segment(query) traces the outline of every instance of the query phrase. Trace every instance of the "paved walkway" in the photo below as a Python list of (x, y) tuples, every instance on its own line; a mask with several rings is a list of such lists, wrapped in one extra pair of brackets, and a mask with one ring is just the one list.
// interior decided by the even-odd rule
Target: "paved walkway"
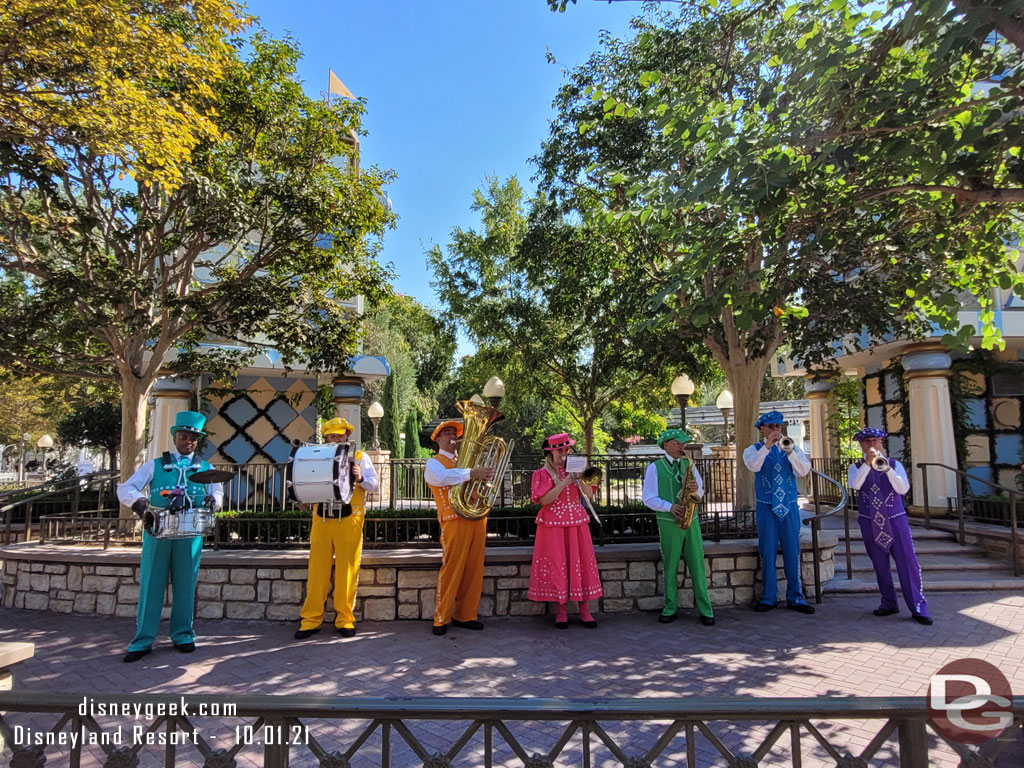
[[(831, 597), (810, 618), (782, 609), (762, 615), (740, 608), (719, 610), (717, 627), (704, 628), (690, 615), (670, 625), (658, 625), (653, 615), (598, 616), (601, 627), (590, 631), (575, 623), (565, 632), (554, 631), (547, 616), (492, 619), (483, 633), (451, 629), (446, 637), (434, 637), (425, 622), (363, 623), (356, 638), (345, 640), (326, 630), (301, 644), (291, 638), (296, 625), (234, 621), (198, 621), (199, 649), (191, 656), (178, 654), (163, 637), (151, 655), (131, 666), (120, 661), (135, 626), (131, 620), (0, 609), (0, 641), (34, 641), (36, 658), (15, 667), (15, 689), (91, 693), (138, 692), (402, 697), (425, 696), (628, 698), (753, 695), (761, 697), (868, 696), (924, 696), (930, 675), (951, 660), (968, 656), (989, 660), (1002, 668), (1018, 696), (1024, 694), (1024, 590), (1016, 593), (938, 593), (928, 596), (937, 624), (924, 628), (903, 615), (882, 620), (870, 615), (878, 600), (871, 596)], [(868, 742), (881, 723), (842, 723), (825, 730), (835, 747), (856, 752)], [(608, 730), (629, 755), (643, 752), (653, 744), (661, 727), (623, 724)], [(551, 725), (513, 728), (531, 752), (547, 750), (558, 738)], [(420, 724), (412, 727), (432, 748), (444, 749), (457, 739), (451, 724)], [(328, 748), (345, 750), (359, 731), (356, 723), (316, 731)], [(718, 732), (730, 747), (752, 749), (763, 728), (727, 727)], [(808, 739), (804, 747), (804, 765), (826, 765), (823, 751)], [(705, 739), (699, 738), (699, 765), (723, 765)], [(658, 765), (678, 764), (686, 752), (681, 737), (661, 760)], [(421, 765), (396, 745), (394, 764)], [(789, 737), (782, 737), (776, 760), (764, 764), (784, 764)], [(180, 753), (179, 765), (202, 764), (194, 752)], [(956, 766), (951, 752), (933, 761), (936, 766)], [(142, 767), (161, 764), (155, 753), (143, 756)], [(1021, 766), (1020, 750), (999, 764)], [(352, 765), (380, 764), (372, 752)], [(312, 765), (311, 759), (296, 755), (292, 765)], [(613, 764), (606, 751), (594, 765)], [(574, 762), (571, 749), (560, 765)], [(455, 765), (475, 764), (462, 757)]]

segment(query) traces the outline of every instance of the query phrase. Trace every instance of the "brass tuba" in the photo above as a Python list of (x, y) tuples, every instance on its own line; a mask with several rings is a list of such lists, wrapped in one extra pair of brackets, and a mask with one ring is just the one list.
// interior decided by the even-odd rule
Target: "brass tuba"
[(692, 525), (696, 506), (700, 500), (700, 496), (688, 489), (689, 483), (695, 479), (693, 468), (693, 464), (691, 460), (687, 460), (687, 469), (683, 479), (677, 502), (684, 505), (685, 509), (684, 513), (682, 517), (676, 516), (676, 523), (679, 528), (686, 530)]
[(494, 504), (511, 457), (513, 441), (507, 442), (495, 436), (486, 434), (490, 428), (505, 417), (497, 409), (471, 400), (457, 401), (456, 406), (463, 415), (464, 427), (456, 468), (490, 467), (496, 471), (490, 482), (471, 480), (453, 487), (450, 492), (449, 497), (452, 508), (461, 517), (472, 520), (480, 519), (486, 516)]

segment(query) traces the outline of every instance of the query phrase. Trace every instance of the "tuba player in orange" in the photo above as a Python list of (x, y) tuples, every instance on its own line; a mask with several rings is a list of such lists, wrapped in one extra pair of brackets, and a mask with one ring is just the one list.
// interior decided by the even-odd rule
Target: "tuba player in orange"
[(450, 492), (453, 487), (472, 480), (488, 482), (495, 476), (495, 469), (487, 467), (457, 468), (457, 448), (464, 429), (462, 421), (448, 420), (438, 425), (430, 437), (439, 447), (438, 453), (426, 462), (424, 476), (436, 502), (441, 530), (442, 563), (436, 592), (433, 634), (446, 635), (449, 623), (464, 629), (483, 630), (483, 625), (477, 618), (483, 578), (486, 535), (486, 517), (467, 519), (457, 514), (450, 501)]

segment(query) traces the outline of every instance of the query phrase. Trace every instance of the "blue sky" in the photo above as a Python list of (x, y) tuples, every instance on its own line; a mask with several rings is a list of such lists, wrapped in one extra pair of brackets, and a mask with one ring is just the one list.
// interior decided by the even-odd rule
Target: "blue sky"
[[(299, 69), (309, 95), (326, 91), (330, 67), (355, 95), (368, 99), (367, 136), (362, 141), (362, 163), (395, 170), (399, 178), (388, 190), (400, 222), (385, 238), (383, 256), (398, 272), (395, 289), (434, 307), (438, 305), (424, 255), (430, 244), (446, 245), (452, 228), (476, 225), (470, 206), (473, 189), (484, 186), (487, 176), (516, 176), (530, 190), (533, 171), (527, 160), (538, 151), (552, 114), (551, 102), (563, 78), (562, 70), (583, 62), (598, 45), (599, 30), (606, 29), (618, 36), (627, 35), (629, 19), (642, 11), (640, 2), (605, 3), (583, 0), (564, 14), (551, 13), (543, 0), (365, 0), (361, 2), (329, 2), (325, 0), (250, 0), (248, 7), (273, 35), (292, 34), (305, 54)], [(558, 58), (558, 66), (546, 62), (547, 48)]]

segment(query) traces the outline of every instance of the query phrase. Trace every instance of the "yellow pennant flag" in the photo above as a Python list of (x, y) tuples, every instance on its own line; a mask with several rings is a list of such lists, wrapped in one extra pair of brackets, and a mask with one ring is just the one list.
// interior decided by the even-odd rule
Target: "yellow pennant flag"
[(329, 69), (329, 94), (335, 94), (346, 98), (355, 99), (354, 95), (349, 90), (342, 82), (333, 71)]

